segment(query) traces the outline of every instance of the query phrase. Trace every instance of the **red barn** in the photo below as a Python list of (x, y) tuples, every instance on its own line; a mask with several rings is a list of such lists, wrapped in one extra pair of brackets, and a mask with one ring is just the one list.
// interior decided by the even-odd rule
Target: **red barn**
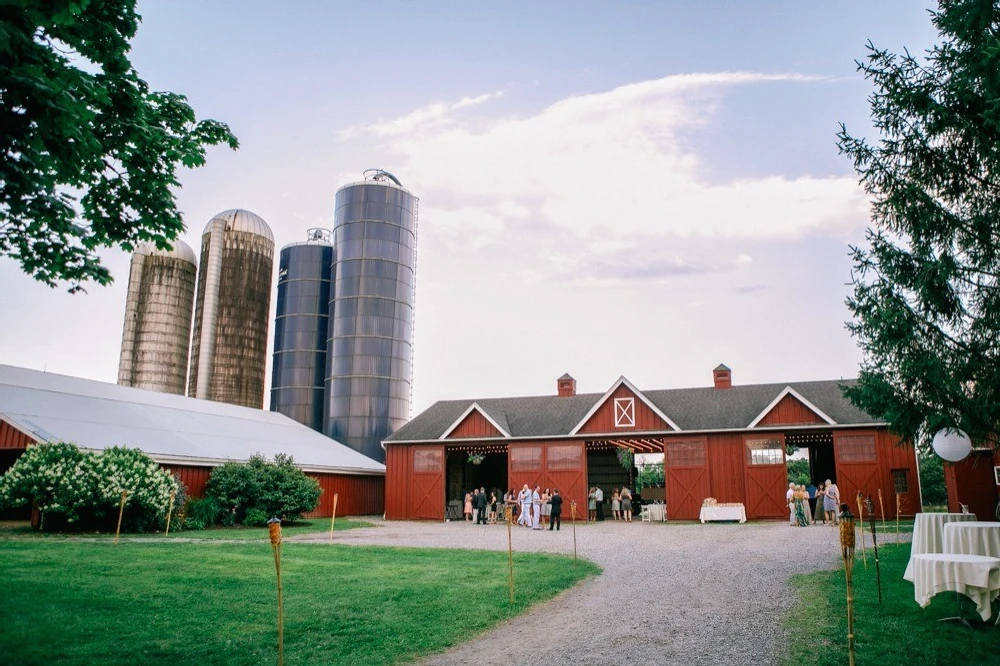
[(948, 499), (948, 511), (958, 512), (962, 503), (981, 520), (988, 521), (1000, 520), (997, 510), (998, 495), (1000, 497), (1000, 451), (995, 451), (991, 448), (978, 448), (973, 450), (967, 458), (954, 464), (945, 464), (944, 468)]
[[(911, 515), (921, 508), (916, 458), (913, 446), (898, 441), (883, 424), (854, 407), (842, 394), (841, 387), (851, 381), (824, 381), (734, 386), (730, 369), (722, 364), (713, 371), (714, 387), (642, 391), (622, 376), (603, 394), (576, 394), (574, 379), (566, 374), (557, 381), (557, 394), (545, 396), (439, 401), (386, 439), (386, 480), (385, 513), (387, 519), (444, 519), (447, 507), (461, 500), (465, 490), (474, 487), (510, 489), (526, 484), (559, 488), (567, 503), (574, 499), (585, 512), (588, 487), (601, 486), (610, 500), (610, 488), (630, 484), (630, 472), (618, 462), (617, 449), (664, 454), (667, 515), (673, 519), (697, 519), (704, 498), (713, 497), (720, 502), (743, 502), (749, 518), (786, 518), (786, 444), (808, 450), (813, 481), (835, 480), (844, 498), (853, 498), (858, 491), (876, 498), (882, 488), (886, 515), (895, 517), (895, 494), (902, 496), (901, 514)], [(478, 466), (469, 462), (469, 453), (481, 453), (486, 456)]]

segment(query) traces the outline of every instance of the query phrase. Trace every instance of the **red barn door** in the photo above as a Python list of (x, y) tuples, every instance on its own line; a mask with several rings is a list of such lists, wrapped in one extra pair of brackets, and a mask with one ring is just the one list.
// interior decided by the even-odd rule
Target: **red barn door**
[(745, 461), (746, 512), (748, 518), (788, 518), (789, 510), (786, 502), (787, 476), (784, 435), (779, 433), (763, 435), (748, 435), (744, 437)]
[(667, 514), (669, 518), (690, 520), (697, 519), (704, 499), (709, 496), (710, 485), (708, 472), (705, 439), (697, 440), (668, 440), (665, 444), (665, 472), (667, 503)]
[(563, 517), (570, 520), (570, 501), (577, 501), (577, 517), (585, 516), (587, 503), (586, 472), (586, 454), (583, 441), (563, 444), (547, 444), (546, 449), (546, 486), (551, 489), (558, 488), (563, 499)]
[[(859, 491), (863, 496), (872, 498), (876, 515), (881, 515), (878, 499), (878, 491), (880, 487), (880, 468), (878, 460), (875, 433), (842, 433), (836, 432), (834, 436), (834, 444), (836, 467), (836, 477), (835, 482), (841, 495), (841, 502), (846, 502), (856, 512), (856, 497)], [(894, 498), (892, 494), (892, 488), (884, 488), (883, 502), (890, 514), (895, 512)]]
[(444, 520), (445, 514), (444, 491), (444, 447), (437, 445), (411, 447), (412, 463), (412, 472), (409, 485), (409, 509), (406, 513), (410, 519), (423, 519)]

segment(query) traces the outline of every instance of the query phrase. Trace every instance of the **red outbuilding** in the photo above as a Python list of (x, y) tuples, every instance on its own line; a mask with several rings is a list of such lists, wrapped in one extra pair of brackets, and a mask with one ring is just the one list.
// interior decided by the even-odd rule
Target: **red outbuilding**
[(528, 486), (559, 487), (567, 509), (571, 501), (578, 503), (578, 515), (585, 513), (588, 488), (599, 485), (610, 499), (610, 488), (631, 484), (634, 472), (619, 463), (618, 450), (664, 454), (667, 514), (670, 519), (697, 519), (704, 499), (744, 503), (748, 518), (788, 518), (786, 445), (808, 450), (812, 478), (816, 483), (830, 479), (836, 482), (845, 501), (860, 492), (877, 500), (881, 488), (886, 517), (896, 516), (896, 494), (900, 494), (901, 516), (920, 512), (921, 502), (914, 447), (890, 433), (885, 425), (856, 408), (841, 393), (854, 380), (841, 380), (733, 386), (731, 370), (722, 364), (713, 371), (713, 387), (642, 391), (622, 376), (603, 394), (576, 394), (576, 381), (567, 374), (558, 379), (555, 395), (439, 401), (386, 439), (386, 519), (445, 519), (449, 507), (459, 506), (466, 490), (475, 487), (501, 490)]

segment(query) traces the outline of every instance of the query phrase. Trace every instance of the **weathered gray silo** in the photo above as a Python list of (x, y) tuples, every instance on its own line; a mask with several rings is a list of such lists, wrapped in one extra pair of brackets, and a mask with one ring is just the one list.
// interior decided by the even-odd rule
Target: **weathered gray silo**
[(309, 229), (307, 241), (290, 244), (281, 249), (279, 263), (270, 409), (281, 413), (319, 432), (323, 432), (323, 416), (328, 326), (334, 251), (328, 229)]
[(336, 192), (333, 235), (335, 256), (333, 294), (331, 300), (326, 382), (325, 434), (381, 462), (385, 457), (380, 442), (408, 420), (411, 397), (411, 363), (418, 201), (393, 175), (381, 170), (368, 170), (363, 181), (344, 186)]
[(265, 388), (264, 381), (267, 358), (267, 340), (273, 264), (274, 242), (271, 230), (262, 218), (247, 210), (226, 210), (213, 217), (203, 233), (188, 385), (189, 396), (262, 409)]
[(160, 250), (152, 243), (139, 244), (132, 256), (131, 261), (118, 376), (118, 384), (156, 391), (185, 395), (192, 314), (197, 274), (197, 259), (192, 249), (181, 240), (176, 240), (172, 250)]

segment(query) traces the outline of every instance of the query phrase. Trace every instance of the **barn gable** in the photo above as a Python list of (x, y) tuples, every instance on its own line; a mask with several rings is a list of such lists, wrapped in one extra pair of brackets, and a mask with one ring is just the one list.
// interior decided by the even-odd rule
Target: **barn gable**
[(469, 437), (510, 437), (509, 428), (507, 427), (505, 415), (501, 412), (494, 415), (490, 414), (477, 403), (473, 402), (444, 432), (439, 439), (447, 439)]
[(680, 430), (677, 425), (628, 380), (621, 376), (612, 386), (606, 394), (599, 399), (569, 434), (588, 433), (607, 433), (622, 432)]
[(836, 425), (836, 421), (790, 386), (786, 386), (753, 420), (746, 428), (752, 428), (763, 426), (805, 424), (823, 424)]

